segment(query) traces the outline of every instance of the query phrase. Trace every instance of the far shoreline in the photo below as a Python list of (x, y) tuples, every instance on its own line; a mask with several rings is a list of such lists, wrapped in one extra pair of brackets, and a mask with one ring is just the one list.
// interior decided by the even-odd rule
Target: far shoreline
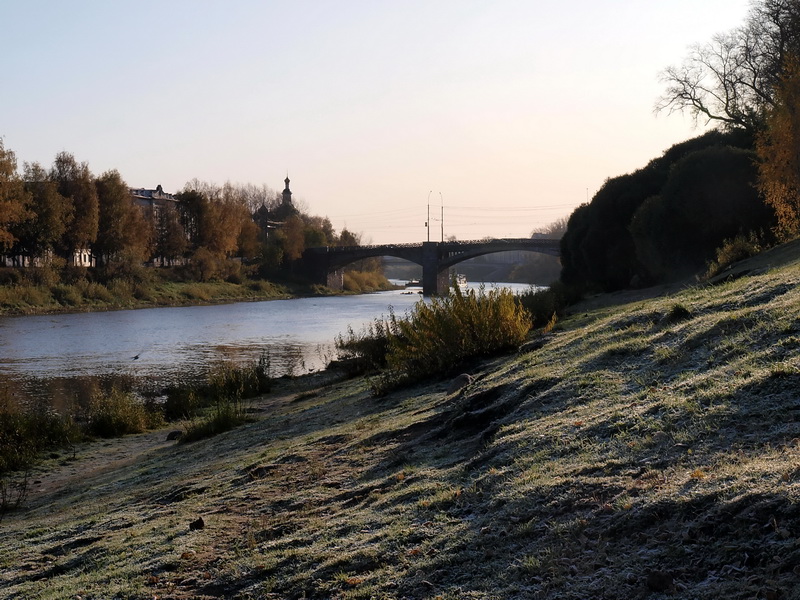
[[(171, 296), (164, 293), (159, 294), (163, 301), (130, 298), (118, 303), (90, 300), (74, 305), (65, 305), (54, 302), (44, 306), (29, 305), (25, 306), (0, 306), (0, 317), (15, 317), (75, 314), (158, 308), (177, 308), (195, 306), (209, 306), (231, 304), (242, 302), (254, 302), (348, 295), (357, 295), (402, 289), (402, 286), (392, 286), (382, 289), (372, 289), (360, 291), (334, 290), (328, 287), (307, 284), (277, 283), (265, 280), (252, 280), (241, 284), (234, 284), (226, 282), (170, 282), (170, 286), (177, 288)], [(205, 297), (181, 297), (173, 294), (197, 293), (199, 287)], [(261, 293), (252, 287), (264, 285), (270, 288), (268, 293)], [(156, 286), (154, 294), (160, 289)], [(45, 286), (36, 286), (44, 290)]]

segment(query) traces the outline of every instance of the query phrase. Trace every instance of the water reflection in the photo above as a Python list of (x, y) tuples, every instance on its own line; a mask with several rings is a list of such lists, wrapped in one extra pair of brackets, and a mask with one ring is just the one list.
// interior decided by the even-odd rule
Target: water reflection
[(258, 361), (263, 353), (267, 353), (272, 376), (297, 375), (322, 368), (335, 357), (334, 339), (351, 327), (357, 331), (365, 324), (381, 316), (388, 316), (390, 305), (398, 316), (403, 316), (420, 298), (419, 294), (398, 290), (375, 294), (296, 299), (221, 305), (128, 310), (109, 312), (0, 318), (0, 392), (28, 403), (45, 401), (66, 409), (76, 403), (83, 404), (94, 393), (108, 391), (111, 386), (134, 389), (144, 394), (157, 394), (166, 387), (202, 380), (216, 364), (225, 361), (241, 364)]
[(110, 385), (121, 386), (132, 380), (132, 387), (143, 393), (153, 394), (167, 387), (204, 379), (214, 366), (225, 361), (241, 364), (256, 361), (266, 352), (272, 376), (297, 375), (323, 368), (336, 354), (332, 343), (338, 334), (387, 313), (391, 304), (400, 315), (418, 299), (399, 292), (379, 294), (298, 299), (205, 306), (162, 308), (108, 312), (0, 318), (0, 391), (25, 403), (41, 402), (43, 398), (59, 407), (67, 407), (76, 402), (83, 403), (94, 393), (107, 390)]

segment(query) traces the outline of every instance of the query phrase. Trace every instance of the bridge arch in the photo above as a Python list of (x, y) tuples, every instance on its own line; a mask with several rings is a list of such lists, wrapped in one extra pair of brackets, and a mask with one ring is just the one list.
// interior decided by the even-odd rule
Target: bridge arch
[[(546, 254), (552, 256), (560, 257), (560, 247), (551, 243), (557, 240), (491, 240), (483, 244), (470, 244), (465, 247), (460, 245), (453, 248), (444, 248), (444, 256), (439, 260), (440, 269), (448, 269), (453, 266), (470, 259), (491, 254), (513, 251), (521, 251)], [(531, 244), (532, 241), (546, 241), (548, 244)]]
[(386, 246), (367, 246), (336, 249), (328, 254), (330, 268), (335, 269), (340, 269), (357, 261), (375, 257), (390, 256), (406, 260), (422, 266), (422, 257), (421, 246), (388, 245)]
[(322, 247), (310, 248), (305, 251), (301, 260), (303, 270), (316, 282), (331, 287), (341, 289), (342, 270), (344, 266), (363, 259), (381, 256), (393, 256), (421, 265), (423, 269), (423, 295), (433, 295), (446, 293), (449, 283), (447, 275), (449, 267), (469, 259), (488, 254), (518, 250), (543, 253), (555, 256), (560, 256), (560, 242), (556, 240), (522, 238), (524, 239), (498, 239), (464, 242), (425, 242), (417, 244), (404, 244), (349, 247)]

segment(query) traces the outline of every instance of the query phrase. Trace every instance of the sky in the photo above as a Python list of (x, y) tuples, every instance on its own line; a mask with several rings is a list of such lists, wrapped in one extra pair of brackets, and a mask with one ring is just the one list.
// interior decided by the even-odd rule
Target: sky
[(311, 214), (329, 217), (335, 229), (361, 232), (364, 243), (407, 243), (446, 238), (526, 237), (590, 199), (606, 179), (638, 169), (674, 144), (703, 133), (706, 123), (695, 124), (689, 115), (653, 113), (665, 86), (659, 76), (667, 66), (681, 63), (689, 47), (744, 23), (750, 0), (574, 0), (570, 2), (511, 0), (0, 0), (0, 135), (19, 163), (38, 162), (49, 168), (57, 152), (68, 151), (98, 175), (115, 168), (130, 186), (178, 191), (190, 180), (263, 184), (281, 192), (288, 173), (294, 198)]

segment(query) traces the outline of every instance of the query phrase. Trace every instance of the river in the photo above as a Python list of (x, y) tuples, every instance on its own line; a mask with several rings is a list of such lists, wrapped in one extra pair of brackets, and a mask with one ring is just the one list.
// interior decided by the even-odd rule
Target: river
[[(262, 353), (268, 353), (272, 375), (297, 375), (321, 369), (335, 356), (334, 339), (351, 327), (356, 331), (376, 318), (389, 315), (390, 306), (401, 317), (422, 297), (416, 292), (397, 290), (372, 294), (235, 303), (219, 305), (159, 308), (87, 313), (1, 317), (0, 325), (0, 393), (27, 401), (46, 402), (59, 408), (73, 400), (83, 402), (101, 386), (124, 382), (141, 391), (154, 392), (167, 386), (203, 377), (213, 365), (223, 361), (242, 363), (258, 360)], [(502, 284), (520, 290), (529, 286)]]

